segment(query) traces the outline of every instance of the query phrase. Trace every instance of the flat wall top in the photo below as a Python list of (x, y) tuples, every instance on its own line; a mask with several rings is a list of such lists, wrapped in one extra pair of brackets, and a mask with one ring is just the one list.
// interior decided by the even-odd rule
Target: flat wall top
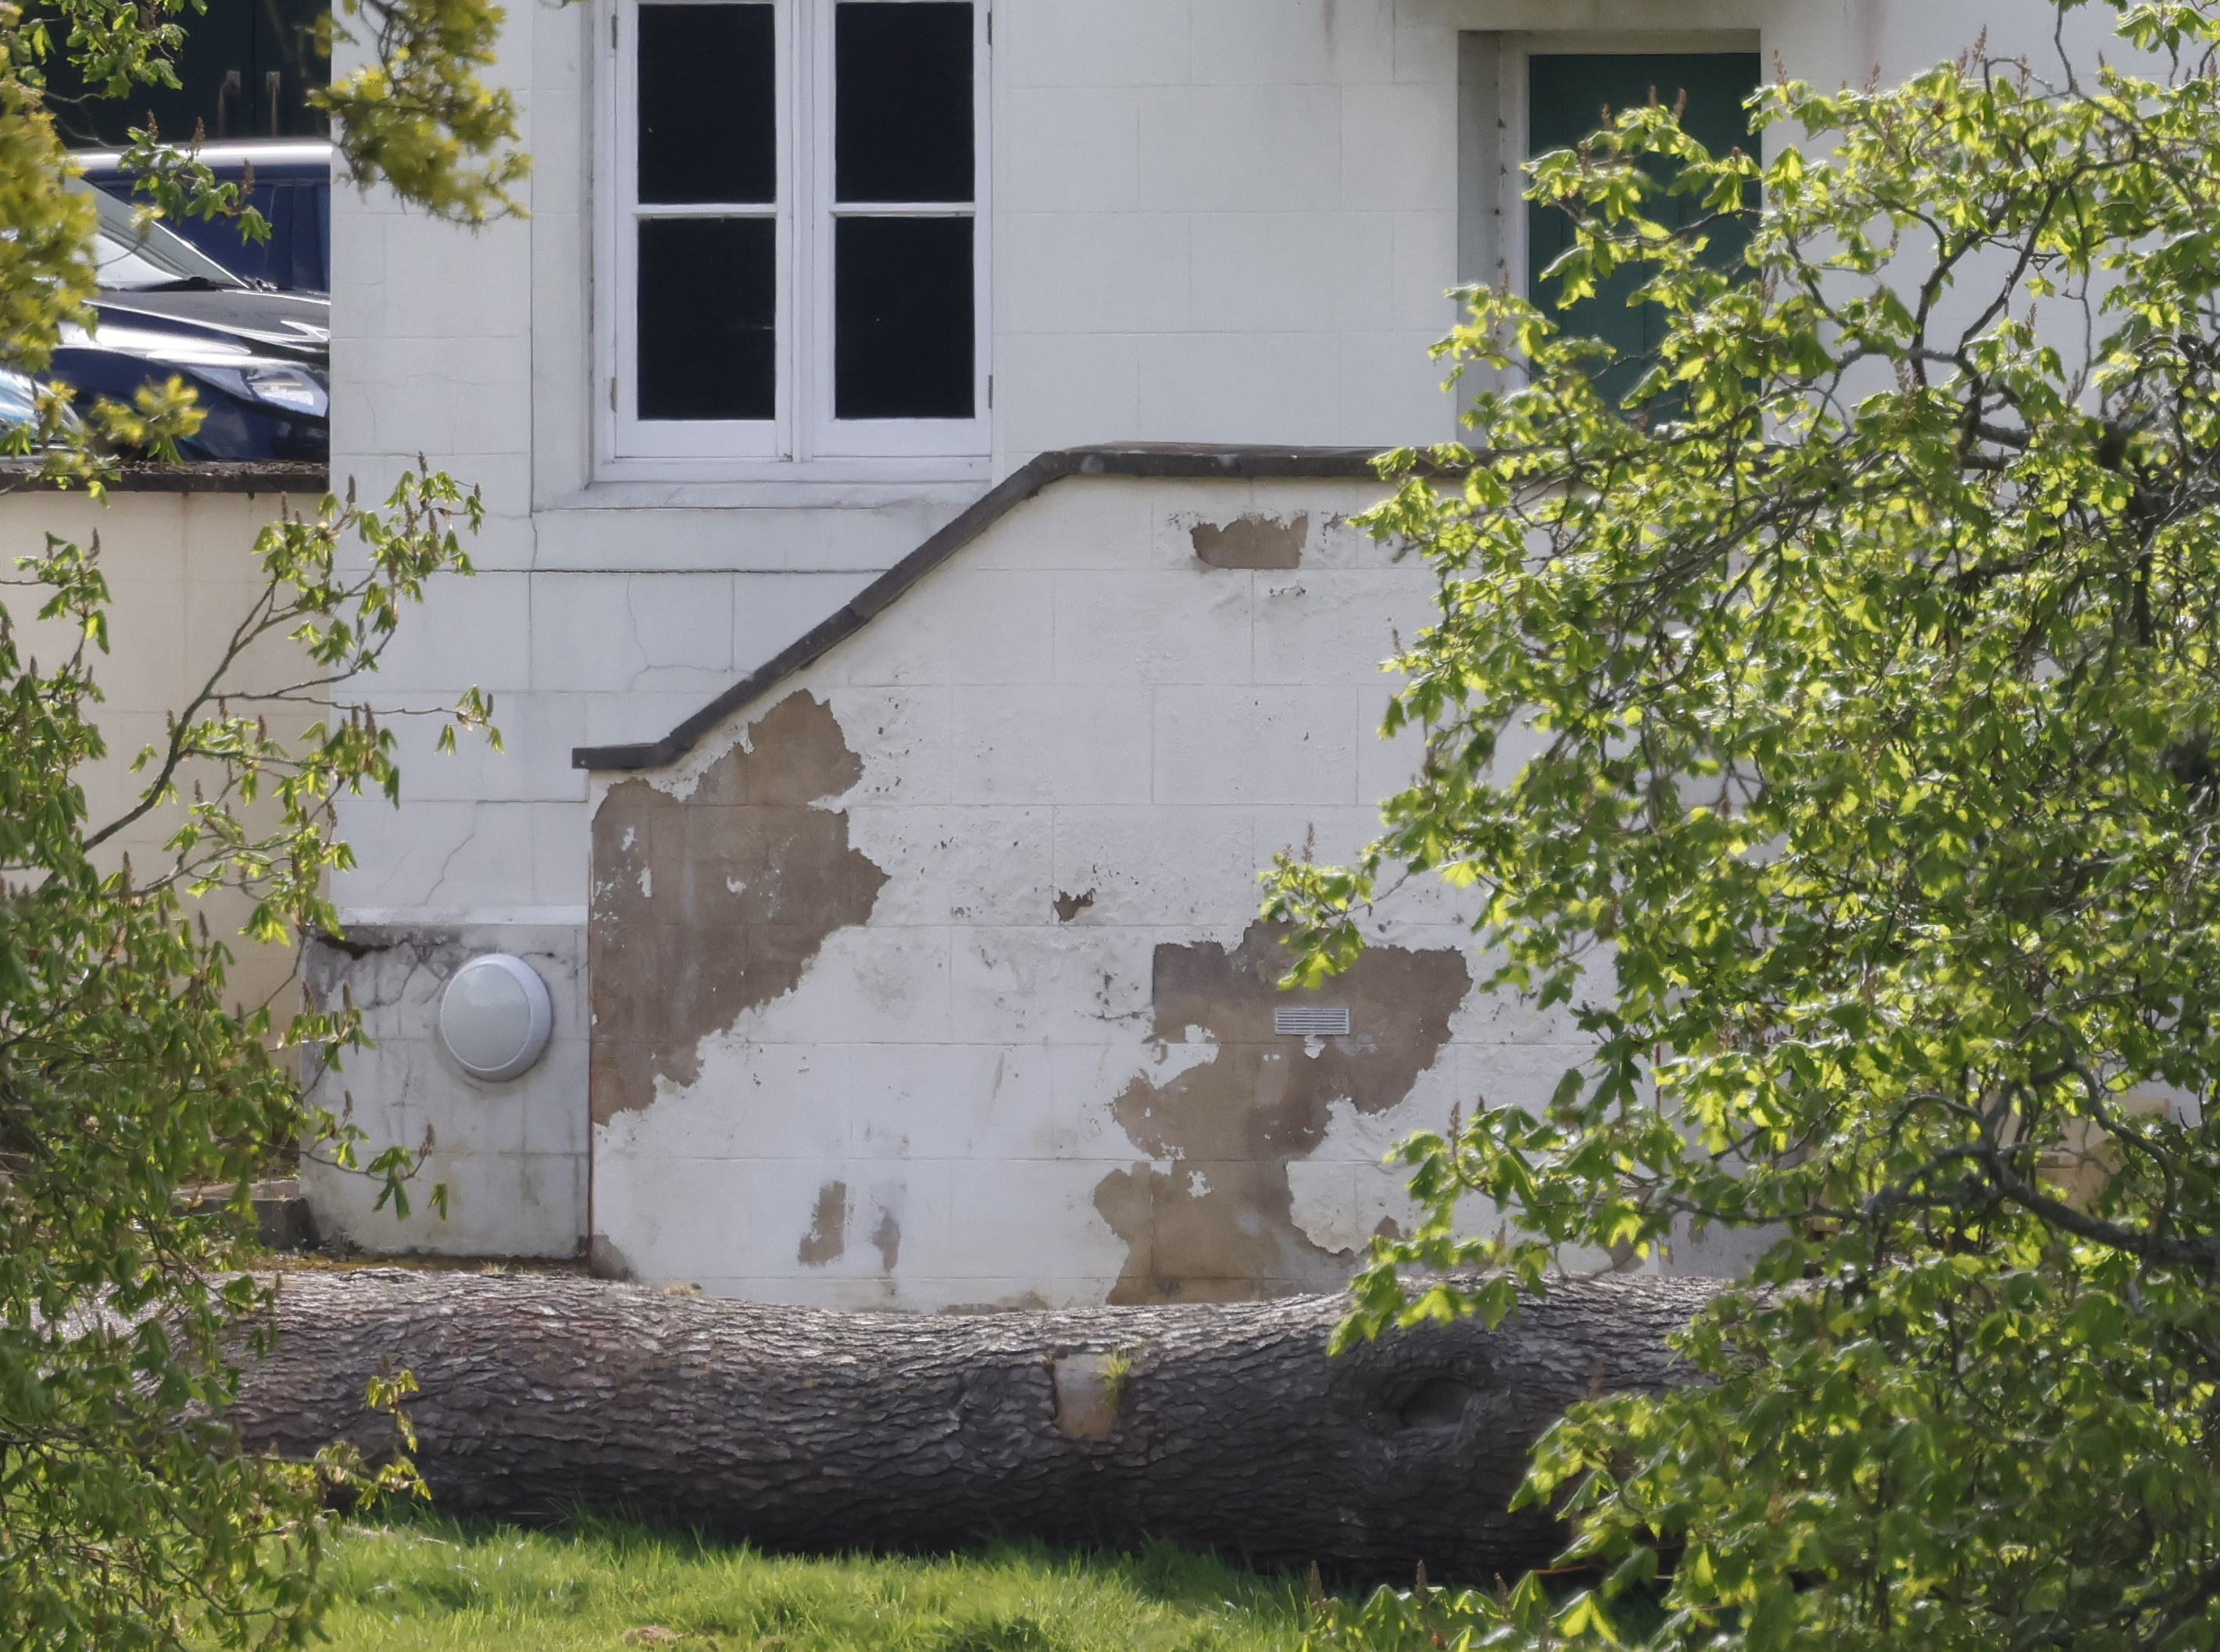
[[(198, 462), (173, 464), (133, 463), (118, 465), (104, 483), (110, 491), (129, 492), (252, 494), (275, 492), (321, 495), (329, 489), (329, 466), (314, 462)], [(36, 466), (30, 461), (0, 462), (0, 489), (41, 491), (74, 491), (36, 476)]]

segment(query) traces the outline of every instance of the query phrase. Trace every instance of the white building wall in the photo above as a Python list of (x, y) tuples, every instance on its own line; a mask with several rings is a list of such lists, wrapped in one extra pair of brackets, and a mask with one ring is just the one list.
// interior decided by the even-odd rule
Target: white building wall
[[(108, 756), (79, 771), (90, 828), (97, 830), (135, 806), (153, 776), (132, 767), (141, 752), (166, 740), (170, 718), (186, 707), (215, 670), (235, 629), (267, 589), (254, 545), (281, 506), (279, 493), (183, 491), (128, 484), (110, 489), (97, 501), (81, 490), (62, 492), (17, 482), (0, 496), (0, 564), (14, 577), (21, 561), (45, 554), (50, 533), (98, 552), (98, 567), (109, 587), (107, 652), (87, 647), (86, 658), (102, 697), (87, 712), (108, 743)], [(233, 949), (226, 999), (244, 1008), (270, 1003), (280, 1022), (297, 1005), (293, 948), (251, 942), (238, 933), (255, 904), (234, 890), (219, 889), (184, 902)], [(48, 591), (22, 585), (0, 596), (21, 655), (51, 664), (84, 645), (76, 627), (64, 620), (36, 617)], [(107, 870), (130, 858), (142, 879), (174, 858), (165, 845), (186, 819), (183, 804), (156, 809), (109, 840), (95, 858)], [(281, 691), (316, 674), (301, 650), (284, 639), (265, 639), (231, 673), (233, 687), (246, 691)], [(321, 489), (313, 471), (295, 477), (291, 508), (299, 511)], [(279, 817), (266, 800), (245, 814), (249, 825), (275, 831)], [(178, 790), (187, 798), (204, 773), (196, 768), (179, 776)]]
[[(1384, 1010), (1358, 986), (1350, 1039), (1232, 1038), (1244, 1010), (1199, 991), (1196, 1024), (1171, 1025), (1159, 949), (1238, 949), (1257, 923), (1257, 870), (1279, 849), (1346, 858), (1377, 828), (1373, 801), (1403, 780), (1413, 750), (1376, 737), (1390, 684), (1376, 663), (1430, 618), (1432, 574), (1344, 522), (1379, 491), (1363, 483), (1208, 483), (1080, 479), (1061, 483), (997, 524), (859, 633), (728, 720), (680, 764), (638, 777), (598, 774), (596, 923), (622, 906), (638, 924), (686, 877), (734, 883), (733, 857), (766, 828), (707, 801), (734, 761), (792, 769), (798, 731), (837, 726), (853, 782), (813, 804), (876, 887), (865, 918), (825, 932), (792, 988), (685, 1032), (652, 1098), (596, 1092), (593, 1210), (602, 1260), (633, 1274), (749, 1298), (853, 1307), (1015, 1306), (1250, 1294), (1331, 1283), (1384, 1220), (1411, 1219), (1386, 1146), (1477, 1100), (1539, 1103), (1581, 1050), (1566, 1019), (1506, 1008), (1469, 987), (1466, 916), (1437, 885), (1412, 888), (1385, 904), (1371, 930), (1380, 947), (1424, 954), (1444, 1019), (1438, 1042), (1398, 1054)], [(1213, 568), (1196, 556), (1195, 533), (1247, 519), (1283, 536), (1297, 567)], [(626, 1021), (674, 983), (682, 960), (664, 957), (670, 977), (596, 982), (596, 1039), (631, 1037)], [(1347, 1091), (1303, 1098), (1303, 1066), (1350, 1055)], [(713, 817), (668, 855), (646, 846), (689, 807)], [(826, 859), (777, 846), (755, 855), (751, 877)], [(816, 898), (807, 888), (757, 891), (791, 924)], [(1254, 1058), (1255, 1082), (1219, 1083), (1207, 1069)], [(658, 816), (641, 809), (643, 783), (683, 803)], [(1132, 1208), (1136, 1184), (1153, 1187), (1154, 1214)]]
[[(1989, 34), (1992, 49), (2039, 48), (2053, 22), (2048, 0), (995, 0), (991, 97), (993, 452), (972, 466), (768, 482), (617, 482), (596, 477), (590, 414), (607, 369), (591, 358), (597, 95), (612, 2), (510, 7), (501, 71), (518, 90), (536, 170), (522, 193), (533, 215), (467, 231), (342, 190), (334, 199), (334, 475), (377, 492), (420, 454), (486, 490), (475, 580), (443, 582), (387, 664), (379, 703), (428, 710), (474, 683), (494, 694), (507, 751), (433, 757), (428, 722), (411, 727), (405, 807), (351, 804), (344, 818), (361, 866), (334, 883), (354, 923), (461, 933), (490, 948), (507, 926), (576, 961), (587, 904), (587, 777), (569, 765), (573, 747), (653, 739), (814, 624), (1026, 458), (1055, 446), (1131, 440), (1393, 445), (1453, 433), (1426, 346), (1447, 328), (1460, 240), (1458, 33), (1543, 30), (1564, 37), (1752, 30), (1767, 60), (1824, 84), (1900, 75)], [(568, 1215), (514, 1222), (500, 1195), (463, 1198), (448, 1222), (357, 1227), (362, 1237), (451, 1250), (567, 1250), (586, 1234), (583, 1192)], [(408, 1100), (355, 1083), (355, 1115), (375, 1137), (466, 1115), (474, 1098), (427, 1075)], [(509, 1131), (436, 1127), (433, 1172), (492, 1188), (467, 1162), (576, 1138), (520, 1119)], [(583, 1117), (577, 1083), (545, 1068), (526, 1081), (533, 1108)], [(410, 999), (372, 1017), (390, 1039), (424, 1037), (423, 1006)], [(2101, 7), (2076, 16), (2083, 35), (2101, 28)], [(1370, 768), (1368, 798), (1394, 779)]]

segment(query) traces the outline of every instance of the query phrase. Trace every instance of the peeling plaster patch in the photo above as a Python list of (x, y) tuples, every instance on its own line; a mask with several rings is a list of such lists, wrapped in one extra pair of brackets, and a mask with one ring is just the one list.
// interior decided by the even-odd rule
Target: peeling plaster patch
[(1052, 903), (1060, 923), (1070, 923), (1081, 911), (1094, 906), (1096, 891), (1092, 888), (1082, 894), (1076, 895), (1060, 892), (1055, 898)]
[(1283, 570), (1299, 567), (1310, 523), (1307, 513), (1299, 513), (1287, 519), (1249, 514), (1225, 525), (1198, 522), (1190, 532), (1195, 557), (1208, 566), (1232, 570)]
[(1334, 1002), (1350, 1007), (1355, 1035), (1330, 1041), (1314, 1059), (1300, 1059), (1301, 1043), (1272, 1032), (1274, 1007), (1319, 1001), (1323, 994), (1282, 994), (1275, 984), (1288, 963), (1279, 928), (1255, 923), (1232, 953), (1217, 943), (1157, 947), (1153, 968), (1154, 1038), (1160, 1046), (1203, 1035), (1212, 1040), (1213, 1057), (1157, 1084), (1137, 1076), (1113, 1105), (1116, 1119), (1137, 1149), (1157, 1163), (1113, 1172), (1096, 1186), (1094, 1206), (1128, 1248), (1127, 1262), (1108, 1300), (1114, 1304), (1255, 1299), (1291, 1290), (1339, 1287), (1355, 1248), (1330, 1250), (1313, 1242), (1294, 1219), (1290, 1164), (1306, 1159), (1325, 1140), (1338, 1101), (1367, 1115), (1388, 1112), (1400, 1104), (1448, 1041), (1450, 1019), (1470, 989), (1470, 971), (1462, 952), (1373, 946), (1330, 988)]
[(846, 1183), (837, 1181), (821, 1186), (814, 1210), (812, 1227), (803, 1235), (797, 1250), (797, 1261), (806, 1265), (823, 1267), (839, 1258), (845, 1250), (845, 1228), (850, 1212)]
[(599, 1125), (655, 1101), (659, 1080), (683, 1092), (701, 1076), (701, 1042), (794, 988), (831, 934), (869, 920), (888, 875), (850, 843), (848, 815), (820, 804), (853, 788), (863, 770), (830, 708), (805, 691), (779, 702), (704, 772), (683, 800), (641, 778), (612, 787), (595, 814), (589, 953), (594, 1030), (590, 1086), (593, 1119)]
[(902, 1231), (892, 1210), (882, 1208), (870, 1242), (879, 1253), (883, 1271), (891, 1275), (898, 1264)]

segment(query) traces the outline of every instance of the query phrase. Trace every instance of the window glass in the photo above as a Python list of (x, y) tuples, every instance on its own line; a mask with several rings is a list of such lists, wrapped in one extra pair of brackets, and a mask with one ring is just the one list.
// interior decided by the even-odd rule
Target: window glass
[[(1623, 110), (1656, 98), (1669, 106), (1686, 96), (1682, 126), (1715, 154), (1756, 146), (1743, 104), (1759, 85), (1762, 66), (1757, 53), (1674, 53), (1667, 54), (1537, 54), (1530, 59), (1528, 155), (1576, 145)], [(1603, 340), (1627, 358), (1655, 350), (1664, 336), (1663, 314), (1654, 305), (1630, 307), (1627, 301), (1646, 277), (1646, 271), (1619, 271), (1593, 294), (1556, 317), (1568, 332)], [(1528, 290), (1539, 303), (1551, 302), (1543, 272), (1572, 243), (1570, 219), (1556, 207), (1528, 203)], [(1706, 261), (1724, 266), (1740, 258), (1749, 231), (1738, 224), (1712, 228)], [(1686, 227), (1707, 209), (1691, 196), (1669, 196), (1652, 203), (1650, 209), (1668, 228)], [(1609, 397), (1623, 396), (1639, 379), (1643, 364), (1622, 358), (1601, 377), (1597, 388)], [(1668, 183), (1674, 170), (1652, 161), (1652, 174)]]
[(969, 0), (625, 0), (608, 42), (619, 78), (611, 251), (614, 302), (600, 313), (612, 360), (605, 401), (611, 458), (775, 464), (918, 458), (968, 460), (982, 450), (987, 388), (977, 316), (988, 247), (979, 238), (983, 7)]
[(840, 3), (835, 9), (835, 198), (851, 203), (969, 203), (974, 198), (973, 25), (971, 4), (920, 1)]
[(774, 6), (767, 3), (648, 4), (639, 7), (638, 72), (638, 200), (658, 204), (773, 203), (777, 194), (776, 72)]
[(840, 218), (836, 228), (835, 417), (840, 419), (969, 419), (975, 416), (973, 269), (973, 223), (969, 217), (860, 217)]
[(651, 420), (770, 420), (776, 414), (776, 223), (773, 218), (690, 217), (643, 220), (639, 223), (637, 314), (639, 417)]

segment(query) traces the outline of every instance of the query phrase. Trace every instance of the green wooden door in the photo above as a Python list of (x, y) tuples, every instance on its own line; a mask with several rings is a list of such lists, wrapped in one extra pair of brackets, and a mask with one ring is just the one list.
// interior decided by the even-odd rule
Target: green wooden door
[[(1757, 53), (1675, 53), (1668, 54), (1536, 54), (1530, 59), (1527, 155), (1575, 146), (1624, 109), (1645, 104), (1652, 96), (1669, 106), (1686, 95), (1683, 127), (1714, 153), (1755, 147), (1743, 105), (1759, 84), (1762, 66)], [(1641, 285), (1642, 271), (1624, 271), (1556, 319), (1571, 333), (1602, 339), (1628, 358), (1654, 350), (1663, 334), (1662, 313), (1654, 306), (1629, 307), (1628, 296)], [(1528, 203), (1527, 291), (1545, 305), (1550, 296), (1542, 272), (1572, 244), (1571, 221), (1559, 209)], [(1599, 387), (1606, 396), (1623, 396), (1638, 380), (1643, 364), (1623, 359), (1600, 379)], [(1722, 227), (1712, 230), (1706, 259), (1723, 264), (1738, 256), (1747, 239), (1743, 234)], [(1668, 197), (1654, 209), (1668, 227), (1683, 227), (1702, 213), (1700, 203), (1686, 197)]]

